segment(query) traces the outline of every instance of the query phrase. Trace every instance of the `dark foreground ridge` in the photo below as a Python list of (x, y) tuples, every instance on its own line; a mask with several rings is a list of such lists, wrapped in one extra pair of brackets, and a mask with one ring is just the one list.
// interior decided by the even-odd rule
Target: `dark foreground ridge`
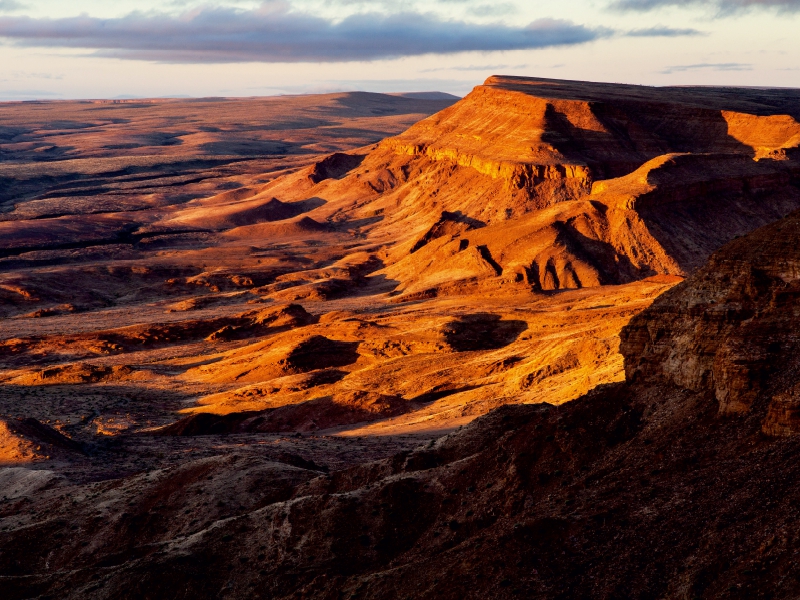
[[(599, 387), (576, 401), (557, 407), (545, 404), (502, 407), (437, 441), (377, 462), (326, 473), (299, 460), (217, 457), (126, 479), (89, 484), (74, 494), (70, 511), (59, 514), (46, 490), (27, 502), (4, 503), (3, 512), (54, 513), (28, 527), (0, 533), (0, 582), (6, 598), (695, 598), (797, 598), (800, 592), (798, 517), (800, 512), (800, 440), (795, 434), (797, 354), (800, 245), (800, 212), (733, 242), (712, 256), (710, 263), (635, 318), (622, 335), (629, 382)], [(207, 494), (222, 489), (241, 506), (215, 509)], [(191, 519), (202, 509), (204, 522)], [(756, 377), (769, 364), (768, 377)]]

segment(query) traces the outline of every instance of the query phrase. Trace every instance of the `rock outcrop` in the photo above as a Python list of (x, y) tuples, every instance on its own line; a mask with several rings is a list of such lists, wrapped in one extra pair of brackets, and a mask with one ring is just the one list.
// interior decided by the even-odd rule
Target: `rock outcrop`
[(795, 383), (800, 370), (800, 320), (800, 214), (793, 215), (730, 243), (712, 256), (708, 263), (693, 276), (657, 299), (650, 310), (634, 318), (621, 334), (621, 351), (625, 357), (626, 378), (651, 384), (666, 383), (697, 392), (708, 392), (718, 401), (720, 414), (746, 413), (769, 400), (770, 406), (764, 421), (764, 432), (781, 435), (800, 431), (797, 413), (798, 398)]
[(2, 417), (0, 421), (0, 466), (6, 464), (28, 463), (57, 457), (65, 452), (83, 454), (84, 450), (81, 445), (52, 428), (32, 418), (18, 419)]

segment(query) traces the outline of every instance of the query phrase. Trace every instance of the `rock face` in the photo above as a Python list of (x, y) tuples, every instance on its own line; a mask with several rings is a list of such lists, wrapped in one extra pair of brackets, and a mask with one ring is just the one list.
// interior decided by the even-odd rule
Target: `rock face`
[(626, 378), (647, 383), (668, 383), (697, 392), (709, 392), (718, 400), (720, 414), (746, 413), (762, 402), (771, 402), (764, 424), (764, 432), (781, 436), (798, 430), (796, 379), (800, 365), (800, 346), (797, 341), (800, 324), (800, 213), (794, 213), (785, 219), (732, 242), (711, 257), (707, 265), (686, 281), (657, 299), (652, 308), (661, 316), (654, 320), (652, 311), (637, 317), (621, 332), (621, 351), (625, 357)]
[(534, 204), (546, 204), (587, 194), (593, 181), (611, 179), (625, 175), (651, 159), (671, 152), (728, 154), (738, 154), (754, 157), (785, 157), (786, 149), (796, 147), (800, 130), (796, 117), (786, 115), (764, 116), (731, 110), (723, 110), (731, 102), (700, 93), (663, 92), (635, 86), (614, 86), (562, 81), (494, 76), (488, 79), (461, 102), (421, 122), (399, 136), (386, 141), (382, 145), (398, 153), (426, 157), (435, 162), (448, 162), (472, 169), (490, 178), (502, 180), (510, 190), (523, 190)]

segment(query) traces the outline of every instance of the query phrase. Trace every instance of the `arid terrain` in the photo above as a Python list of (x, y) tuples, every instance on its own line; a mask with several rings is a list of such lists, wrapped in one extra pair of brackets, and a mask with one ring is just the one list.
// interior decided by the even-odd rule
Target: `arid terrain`
[(800, 537), (796, 536), (799, 392), (800, 91), (788, 89), (660, 88), (496, 76), (460, 99), (440, 94), (348, 94), (240, 99), (13, 103), (0, 105), (0, 585), (8, 598), (593, 598), (798, 597)]

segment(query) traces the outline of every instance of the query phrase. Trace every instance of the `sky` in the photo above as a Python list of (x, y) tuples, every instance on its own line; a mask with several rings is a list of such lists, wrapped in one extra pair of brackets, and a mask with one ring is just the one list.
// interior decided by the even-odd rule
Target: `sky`
[(257, 96), (359, 90), (379, 92), (443, 91), (462, 96), (492, 74), (498, 74), (656, 85), (710, 85), (800, 87), (800, 0), (480, 0), (69, 0), (0, 0), (0, 100), (155, 97)]

